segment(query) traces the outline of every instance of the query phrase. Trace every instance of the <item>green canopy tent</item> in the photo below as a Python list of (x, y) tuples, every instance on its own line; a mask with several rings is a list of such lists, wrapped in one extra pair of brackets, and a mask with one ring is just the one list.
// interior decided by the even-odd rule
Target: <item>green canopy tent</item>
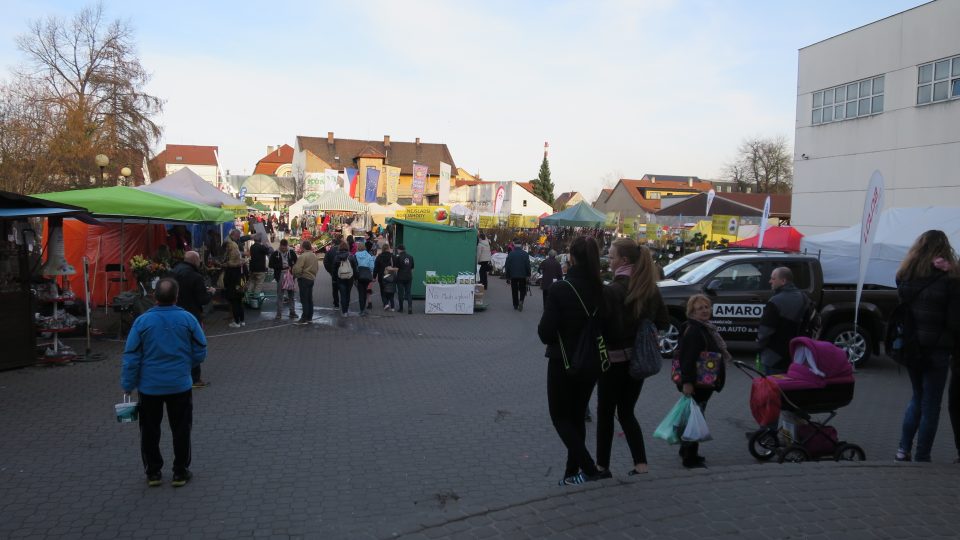
[[(87, 255), (98, 263), (93, 273), (95, 277), (105, 272), (120, 272), (126, 282), (129, 273), (126, 258), (125, 224), (211, 223), (233, 222), (233, 213), (219, 208), (185, 201), (124, 186), (102, 188), (37, 194), (36, 198), (84, 208), (101, 222), (119, 222), (118, 253), (114, 254), (111, 247), (114, 241), (111, 233), (102, 243), (104, 248), (102, 252), (100, 245), (91, 253), (85, 252), (90, 246), (83, 246), (77, 253)], [(107, 261), (116, 260), (111, 265), (116, 269), (99, 268), (101, 253)], [(106, 305), (110, 286), (106, 285), (102, 288)], [(106, 236), (106, 229), (98, 229), (101, 238)], [(113, 259), (118, 254), (120, 259)]]
[(440, 275), (454, 275), (460, 272), (474, 273), (476, 269), (477, 230), (473, 228), (464, 228), (391, 218), (387, 218), (387, 225), (394, 227), (395, 245), (403, 245), (415, 261), (412, 284), (412, 297), (423, 299), (426, 292), (424, 282), (427, 269), (435, 271)]
[(603, 226), (607, 221), (606, 215), (598, 211), (585, 202), (581, 202), (573, 206), (562, 211), (540, 219), (540, 225), (568, 227), (596, 227)]

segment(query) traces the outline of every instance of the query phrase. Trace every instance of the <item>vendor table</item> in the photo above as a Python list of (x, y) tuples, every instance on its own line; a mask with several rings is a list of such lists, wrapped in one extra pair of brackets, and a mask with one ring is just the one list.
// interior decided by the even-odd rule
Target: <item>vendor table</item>
[(475, 285), (469, 284), (426, 284), (426, 289), (424, 301), (426, 314), (474, 314), (474, 297)]

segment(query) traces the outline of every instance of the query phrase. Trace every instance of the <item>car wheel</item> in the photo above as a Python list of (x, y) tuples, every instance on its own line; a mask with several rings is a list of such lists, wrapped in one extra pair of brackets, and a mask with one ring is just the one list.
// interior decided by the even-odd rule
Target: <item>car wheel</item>
[(856, 327), (851, 323), (845, 323), (830, 327), (824, 335), (824, 340), (832, 343), (844, 350), (847, 354), (849, 360), (855, 367), (861, 367), (867, 363), (871, 355), (871, 345), (872, 341), (869, 332), (861, 326)]
[(681, 323), (677, 318), (670, 317), (669, 327), (666, 330), (659, 332), (659, 343), (662, 356), (668, 357), (672, 356), (678, 345)]

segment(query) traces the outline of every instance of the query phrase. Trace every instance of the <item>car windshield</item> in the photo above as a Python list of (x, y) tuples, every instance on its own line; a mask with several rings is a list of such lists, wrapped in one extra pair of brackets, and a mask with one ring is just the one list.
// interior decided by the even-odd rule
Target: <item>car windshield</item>
[(727, 261), (720, 259), (710, 259), (692, 271), (678, 278), (678, 281), (686, 283), (697, 283), (701, 281), (716, 270)]
[(701, 252), (694, 252), (678, 259), (670, 263), (663, 268), (665, 276), (671, 276), (679, 269), (685, 266), (692, 261), (693, 261), (705, 256), (705, 253)]

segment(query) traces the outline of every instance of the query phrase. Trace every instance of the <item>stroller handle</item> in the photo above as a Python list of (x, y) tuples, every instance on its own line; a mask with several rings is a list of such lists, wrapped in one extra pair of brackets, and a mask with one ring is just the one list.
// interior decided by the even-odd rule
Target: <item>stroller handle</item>
[(766, 377), (766, 374), (760, 371), (753, 366), (749, 364), (739, 360), (735, 360), (733, 364), (750, 378), (754, 378), (753, 375), (755, 374), (760, 377)]

